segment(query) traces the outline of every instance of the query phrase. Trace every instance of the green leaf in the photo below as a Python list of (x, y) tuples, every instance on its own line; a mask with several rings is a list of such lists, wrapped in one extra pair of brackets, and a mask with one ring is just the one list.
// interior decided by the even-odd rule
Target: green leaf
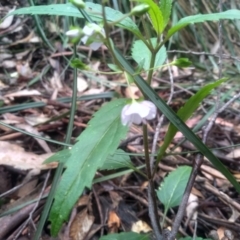
[[(12, 15), (18, 14), (19, 15), (25, 14), (36, 15), (48, 15), (69, 16), (74, 17), (83, 18), (83, 16), (75, 6), (70, 3), (66, 3), (68, 4), (55, 4), (36, 6), (27, 7), (18, 9), (8, 14), (7, 16)], [(100, 22), (103, 20), (102, 13), (102, 5), (93, 3), (91, 2), (86, 2), (86, 7), (85, 9), (88, 14), (92, 19), (93, 21)], [(137, 26), (131, 19), (132, 18), (127, 17), (122, 20), (116, 24), (118, 26), (124, 29), (126, 29), (132, 32), (136, 35), (141, 37), (141, 35), (142, 35)], [(111, 8), (107, 7), (106, 8), (106, 17), (108, 22), (115, 22), (122, 18), (124, 16), (121, 12)]]
[(172, 4), (172, 0), (161, 0), (160, 3), (160, 9), (162, 13), (164, 24), (164, 29), (168, 23), (171, 13)]
[(149, 5), (150, 7), (148, 11), (148, 13), (151, 19), (153, 27), (155, 30), (157, 34), (161, 34), (163, 32), (164, 28), (164, 22), (163, 15), (158, 5), (152, 0), (136, 0), (139, 2), (145, 3)]
[(135, 72), (132, 66), (128, 62), (116, 48), (114, 48), (114, 53), (119, 62), (120, 62), (126, 71), (133, 75), (135, 82), (141, 90), (157, 107), (178, 129), (178, 130), (182, 132), (185, 137), (207, 158), (209, 159), (216, 169), (220, 171), (232, 184), (240, 194), (240, 186), (234, 177), (226, 168), (222, 163), (209, 149), (188, 127), (164, 101), (163, 99), (159, 97), (157, 93), (149, 86), (141, 76), (138, 75), (134, 76)]
[(52, 222), (51, 229), (51, 234), (56, 235), (61, 227), (63, 222), (67, 220), (70, 212), (72, 208), (83, 191), (85, 187), (90, 188), (96, 171), (100, 167), (101, 167), (108, 156), (114, 153), (118, 146), (121, 139), (123, 139), (126, 135), (128, 128), (122, 125), (120, 119), (120, 112), (126, 103), (126, 99), (119, 99), (106, 104), (99, 111), (95, 113), (93, 118), (90, 121), (88, 126), (77, 139), (79, 141), (71, 148), (71, 155), (65, 165), (67, 167), (63, 174), (55, 195), (55, 200), (50, 213), (50, 221)]
[(171, 172), (164, 180), (164, 181), (156, 192), (159, 199), (164, 205), (165, 210), (165, 214), (171, 208), (179, 205), (182, 199), (188, 180), (190, 176), (191, 170), (193, 168), (186, 166), (182, 166)]
[(104, 236), (103, 236), (98, 240), (121, 240), (125, 239), (132, 240), (150, 240), (149, 236), (145, 234), (143, 235), (144, 234), (140, 234), (133, 232), (122, 232), (124, 233), (115, 234), (111, 234)]
[(188, 67), (192, 64), (190, 60), (187, 58), (178, 58), (180, 59), (176, 59), (173, 63), (172, 61), (171, 65), (174, 65), (181, 68)]
[[(189, 99), (188, 100), (183, 107), (179, 109), (177, 114), (180, 119), (185, 122), (193, 113), (198, 107), (201, 101), (208, 96), (213, 89), (219, 86), (219, 85), (227, 80), (227, 78), (223, 78), (213, 83), (211, 83), (207, 85), (202, 88), (194, 95)], [(160, 149), (157, 157), (157, 161), (161, 160), (161, 159), (165, 153), (166, 150), (174, 137), (178, 130), (178, 128), (172, 123), (170, 123), (169, 127), (164, 139), (164, 142)]]
[(76, 68), (82, 70), (89, 70), (89, 67), (80, 60), (81, 59), (76, 58), (72, 60), (71, 61), (70, 65), (72, 68)]
[(44, 164), (55, 162), (59, 162), (66, 163), (66, 162), (69, 158), (71, 156), (71, 152), (70, 149), (65, 149), (63, 150), (62, 150), (56, 153), (52, 156), (46, 159), (43, 163)]
[(129, 155), (121, 149), (119, 149), (112, 155), (108, 156), (106, 160), (103, 164), (99, 169), (100, 170), (110, 170), (122, 168), (131, 168), (132, 166), (132, 164)]
[(240, 19), (240, 10), (234, 9), (230, 10), (218, 13), (204, 14), (200, 14), (186, 17), (181, 19), (176, 25), (169, 29), (167, 36), (168, 37), (172, 36), (173, 34), (190, 24), (191, 24), (208, 21), (217, 21), (223, 19), (230, 19), (228, 20), (236, 19)]
[(117, 65), (109, 63), (109, 64), (106, 65), (113, 71), (116, 72), (122, 72), (122, 71)]
[[(148, 70), (150, 66), (151, 58), (152, 55), (150, 51), (143, 41), (141, 40), (137, 40), (133, 43), (132, 52), (132, 56), (133, 58), (139, 65), (142, 64), (144, 70)], [(158, 67), (161, 66), (165, 62), (167, 55), (165, 46), (163, 46), (158, 52), (156, 56), (154, 67)], [(151, 38), (151, 41), (154, 47), (156, 47), (157, 43), (157, 38)]]

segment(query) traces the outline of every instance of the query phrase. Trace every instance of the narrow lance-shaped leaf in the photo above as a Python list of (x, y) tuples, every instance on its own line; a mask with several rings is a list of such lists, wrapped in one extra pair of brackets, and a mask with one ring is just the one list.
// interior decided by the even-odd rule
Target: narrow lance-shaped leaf
[(160, 0), (160, 9), (162, 13), (164, 22), (164, 29), (168, 23), (171, 13), (172, 5), (172, 0)]
[(55, 200), (50, 213), (50, 221), (52, 222), (51, 231), (53, 235), (56, 235), (60, 229), (64, 221), (66, 221), (72, 208), (83, 191), (85, 187), (91, 188), (93, 178), (98, 168), (101, 167), (108, 156), (114, 153), (118, 146), (121, 139), (125, 137), (127, 132), (128, 128), (122, 125), (120, 119), (120, 113), (123, 107), (126, 103), (126, 99), (120, 99), (111, 102), (105, 105), (97, 112), (94, 115), (85, 131), (77, 138), (78, 142), (72, 147), (70, 156), (66, 163), (66, 169), (63, 174), (62, 178), (56, 191)]
[(205, 156), (209, 159), (214, 166), (229, 180), (240, 194), (240, 186), (236, 180), (230, 172), (226, 168), (222, 163), (206, 146), (188, 127), (176, 114), (157, 94), (144, 80), (141, 76), (134, 76), (134, 70), (128, 62), (116, 48), (114, 48), (114, 52), (118, 60), (122, 65), (126, 71), (133, 75), (136, 83), (142, 91), (157, 107), (169, 120), (171, 122), (178, 128), (189, 141), (193, 143), (196, 148)]
[[(65, 4), (55, 4), (36, 6), (26, 7), (18, 9), (8, 14), (7, 16), (19, 14), (18, 15), (28, 14), (33, 15), (48, 15), (69, 16), (74, 17), (83, 18), (83, 16), (76, 7), (71, 4), (72, 3), (69, 3)], [(91, 17), (93, 21), (100, 22), (103, 20), (102, 11), (102, 5), (89, 2), (86, 2), (86, 10), (89, 16)], [(136, 24), (131, 20), (132, 19), (128, 17), (116, 24), (116, 25), (124, 29), (126, 29), (132, 32), (136, 35), (141, 37), (141, 33), (138, 28)], [(124, 16), (121, 12), (116, 10), (109, 7), (106, 7), (106, 17), (108, 22), (115, 22), (122, 18)]]
[(176, 25), (169, 29), (167, 36), (168, 38), (178, 31), (190, 24), (198, 23), (208, 21), (217, 21), (223, 19), (230, 19), (228, 20), (236, 19), (240, 19), (240, 10), (234, 9), (230, 10), (218, 13), (204, 14), (200, 14), (186, 17), (181, 19)]
[(148, 13), (151, 19), (153, 27), (155, 30), (157, 34), (161, 34), (163, 32), (164, 26), (164, 22), (162, 13), (158, 5), (152, 0), (136, 0), (139, 2), (145, 3), (149, 5), (150, 7), (148, 11)]
[[(182, 108), (180, 108), (177, 114), (183, 121), (186, 121), (192, 114), (197, 108), (202, 100), (215, 88), (219, 86), (222, 83), (228, 79), (226, 78), (217, 81), (209, 84), (200, 89), (198, 92), (189, 99), (188, 100)], [(157, 157), (157, 161), (160, 161), (169, 145), (174, 137), (178, 130), (176, 126), (172, 123), (170, 123), (169, 127), (164, 139), (164, 142), (160, 149)]]

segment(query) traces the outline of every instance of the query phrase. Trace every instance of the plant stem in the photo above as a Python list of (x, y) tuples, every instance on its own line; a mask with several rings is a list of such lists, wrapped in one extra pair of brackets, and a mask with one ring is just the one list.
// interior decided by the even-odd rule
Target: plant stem
[(143, 132), (144, 148), (145, 158), (147, 174), (149, 183), (148, 186), (148, 191), (149, 211), (149, 215), (151, 222), (152, 226), (154, 230), (155, 235), (158, 240), (162, 240), (161, 230), (158, 217), (157, 204), (156, 200), (156, 196), (154, 187), (154, 183), (152, 177), (150, 164), (150, 160), (148, 142), (148, 134), (147, 125), (145, 124), (143, 124)]
[(203, 161), (203, 156), (200, 154), (198, 154), (195, 160), (191, 174), (185, 190), (181, 203), (179, 206), (177, 214), (175, 220), (173, 224), (171, 233), (170, 234), (167, 239), (168, 240), (174, 240), (179, 230), (180, 225), (183, 217), (185, 213), (186, 208), (188, 203), (188, 199), (195, 181), (195, 179), (198, 173), (198, 171)]

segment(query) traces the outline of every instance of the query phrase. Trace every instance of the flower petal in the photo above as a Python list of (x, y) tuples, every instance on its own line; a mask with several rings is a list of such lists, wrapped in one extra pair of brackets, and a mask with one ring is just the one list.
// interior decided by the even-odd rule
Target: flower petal
[(131, 123), (138, 124), (142, 123), (143, 121), (148, 120), (154, 119), (156, 116), (157, 111), (156, 107), (153, 103), (149, 101), (145, 101), (139, 102), (134, 101), (130, 104), (125, 105), (123, 109), (122, 108), (121, 116), (122, 124), (125, 125), (130, 125)]
[(146, 117), (147, 120), (151, 120), (155, 118), (157, 113), (157, 109), (156, 107), (152, 102), (148, 101), (143, 101), (142, 104), (149, 109), (149, 112), (147, 116)]
[(131, 118), (131, 122), (129, 123), (140, 124), (141, 124), (142, 120), (141, 116), (138, 114), (132, 114), (130, 120)]
[(89, 47), (94, 51), (98, 50), (102, 45), (102, 43), (100, 42), (94, 42), (90, 44)]
[(85, 36), (81, 38), (81, 42), (84, 44), (86, 44), (86, 42), (87, 42), (89, 37), (87, 36)]
[(80, 33), (79, 29), (74, 29), (67, 31), (65, 34), (66, 36), (70, 37), (74, 38), (72, 37), (77, 37), (81, 34)]
[(95, 31), (93, 26), (90, 24), (89, 24), (85, 26), (84, 27), (82, 31), (86, 36), (92, 36)]

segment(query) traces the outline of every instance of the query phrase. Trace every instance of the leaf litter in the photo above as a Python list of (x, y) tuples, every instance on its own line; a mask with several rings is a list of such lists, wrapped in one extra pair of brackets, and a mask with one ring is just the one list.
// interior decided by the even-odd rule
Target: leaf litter
[[(50, 31), (55, 41), (55, 52), (51, 52), (40, 44), (41, 40), (33, 31), (34, 25), (31, 17), (22, 18), (17, 16), (7, 18), (0, 25), (0, 34), (4, 34), (6, 41), (0, 55), (0, 66), (6, 68), (7, 74), (0, 69), (1, 101), (4, 106), (13, 107), (30, 102), (36, 102), (71, 97), (73, 76), (71, 71), (62, 69), (68, 64), (63, 59), (72, 55), (71, 49), (65, 46), (57, 40), (59, 28), (52, 24)], [(34, 234), (34, 227), (30, 224), (21, 230), (21, 226), (36, 205), (30, 202), (36, 200), (41, 192), (48, 170), (56, 167), (58, 163), (42, 164), (48, 157), (59, 150), (59, 146), (44, 141), (40, 143), (32, 137), (25, 135), (14, 135), (11, 129), (1, 126), (0, 138), (8, 139), (0, 142), (0, 184), (7, 187), (1, 189), (0, 194), (9, 193), (2, 197), (5, 202), (1, 207), (0, 225), (4, 226), (0, 232), (0, 239), (10, 238), (19, 234), (27, 239)], [(152, 232), (147, 211), (148, 206), (146, 189), (147, 183), (142, 177), (136, 174), (127, 174), (114, 179), (95, 184), (92, 190), (86, 190), (80, 200), (87, 197), (87, 203), (76, 205), (72, 211), (72, 220), (64, 226), (58, 239), (69, 239), (89, 239), (107, 234), (127, 231), (144, 232)], [(182, 236), (193, 234), (193, 222), (198, 221), (199, 228), (197, 233), (204, 237), (209, 237), (214, 234), (218, 238), (239, 239), (239, 197), (224, 177), (205, 160), (194, 186), (191, 199), (197, 204), (191, 207), (190, 199), (186, 217), (183, 223), (184, 227), (180, 229)], [(13, 113), (16, 118), (9, 118), (7, 123), (32, 133), (63, 142), (68, 121), (68, 113), (70, 105), (57, 104), (53, 105), (47, 104), (46, 106), (21, 110), (16, 109)], [(219, 148), (239, 142), (239, 132), (240, 128), (238, 106), (234, 103), (217, 119), (211, 133), (208, 145), (213, 148)], [(113, 77), (92, 74), (91, 78), (84, 75), (79, 75), (78, 96), (92, 94), (100, 94), (110, 89), (125, 97), (129, 97), (129, 88), (115, 83), (124, 83), (120, 74)], [(201, 84), (200, 79), (205, 79), (216, 73), (212, 72), (209, 76), (198, 70), (184, 70), (174, 67), (172, 71), (174, 76), (175, 96), (171, 105), (176, 112), (195, 90), (190, 87), (196, 83), (199, 88)], [(179, 132), (167, 153), (179, 154), (185, 150), (186, 154), (166, 156), (162, 161), (155, 180), (157, 185), (162, 182), (162, 178), (179, 165), (192, 165), (195, 155), (187, 152), (195, 150), (189, 142), (181, 143), (182, 136)], [(78, 103), (78, 109), (75, 119), (72, 140), (72, 144), (85, 128), (92, 115), (104, 103), (101, 99), (93, 100)], [(214, 152), (234, 174), (236, 178), (240, 180), (239, 157), (239, 149), (234, 147), (226, 149), (215, 149)], [(123, 150), (132, 153), (143, 154), (142, 137), (141, 127), (132, 126), (127, 138), (122, 146)], [(162, 70), (160, 78), (156, 73), (153, 82), (159, 95), (167, 100), (169, 93), (169, 77), (166, 69)], [(201, 107), (188, 123), (191, 128), (195, 128), (204, 116), (205, 105)], [(102, 60), (91, 64), (94, 70), (110, 70), (102, 57), (102, 53), (96, 53), (96, 57)], [(33, 224), (37, 225), (45, 199), (44, 196), (33, 216)], [(171, 225), (177, 210), (173, 208), (166, 218), (166, 228)], [(159, 135), (158, 146), (162, 143), (168, 124), (165, 120)], [(140, 166), (145, 162), (142, 156), (131, 156), (131, 160), (135, 165)], [(152, 140), (157, 122), (153, 122), (148, 126), (150, 132), (149, 139)], [(103, 177), (112, 174), (111, 169), (97, 172), (96, 177)], [(6, 13), (15, 7), (6, 1), (3, 11)], [(15, 208), (20, 205), (13, 216), (2, 214), (7, 211)], [(50, 239), (48, 225), (44, 230), (43, 237)], [(48, 193), (52, 180), (48, 180), (44, 194)], [(163, 205), (159, 202), (159, 218), (162, 218)], [(183, 33), (186, 38), (193, 37), (183, 29)], [(216, 38), (210, 30), (211, 34), (205, 34), (209, 38)], [(17, 192), (13, 189), (21, 185), (22, 189)], [(29, 180), (36, 180), (31, 186), (27, 184)], [(116, 39), (120, 39), (119, 33), (113, 33)], [(80, 48), (87, 55), (88, 49)], [(199, 57), (199, 63), (207, 60)], [(46, 72), (42, 70), (47, 66), (50, 70)], [(138, 91), (134, 89), (134, 94), (139, 97)], [(43, 122), (37, 119), (45, 116)], [(201, 131), (196, 132), (201, 138)], [(104, 58), (110, 56), (105, 52)], [(2, 116), (1, 121), (8, 120)], [(49, 17), (46, 22), (52, 23)], [(120, 168), (115, 172), (119, 173), (122, 169)], [(101, 79), (98, 83), (94, 78)], [(28, 202), (28, 206), (21, 206)], [(185, 4), (180, 0), (181, 5)]]

